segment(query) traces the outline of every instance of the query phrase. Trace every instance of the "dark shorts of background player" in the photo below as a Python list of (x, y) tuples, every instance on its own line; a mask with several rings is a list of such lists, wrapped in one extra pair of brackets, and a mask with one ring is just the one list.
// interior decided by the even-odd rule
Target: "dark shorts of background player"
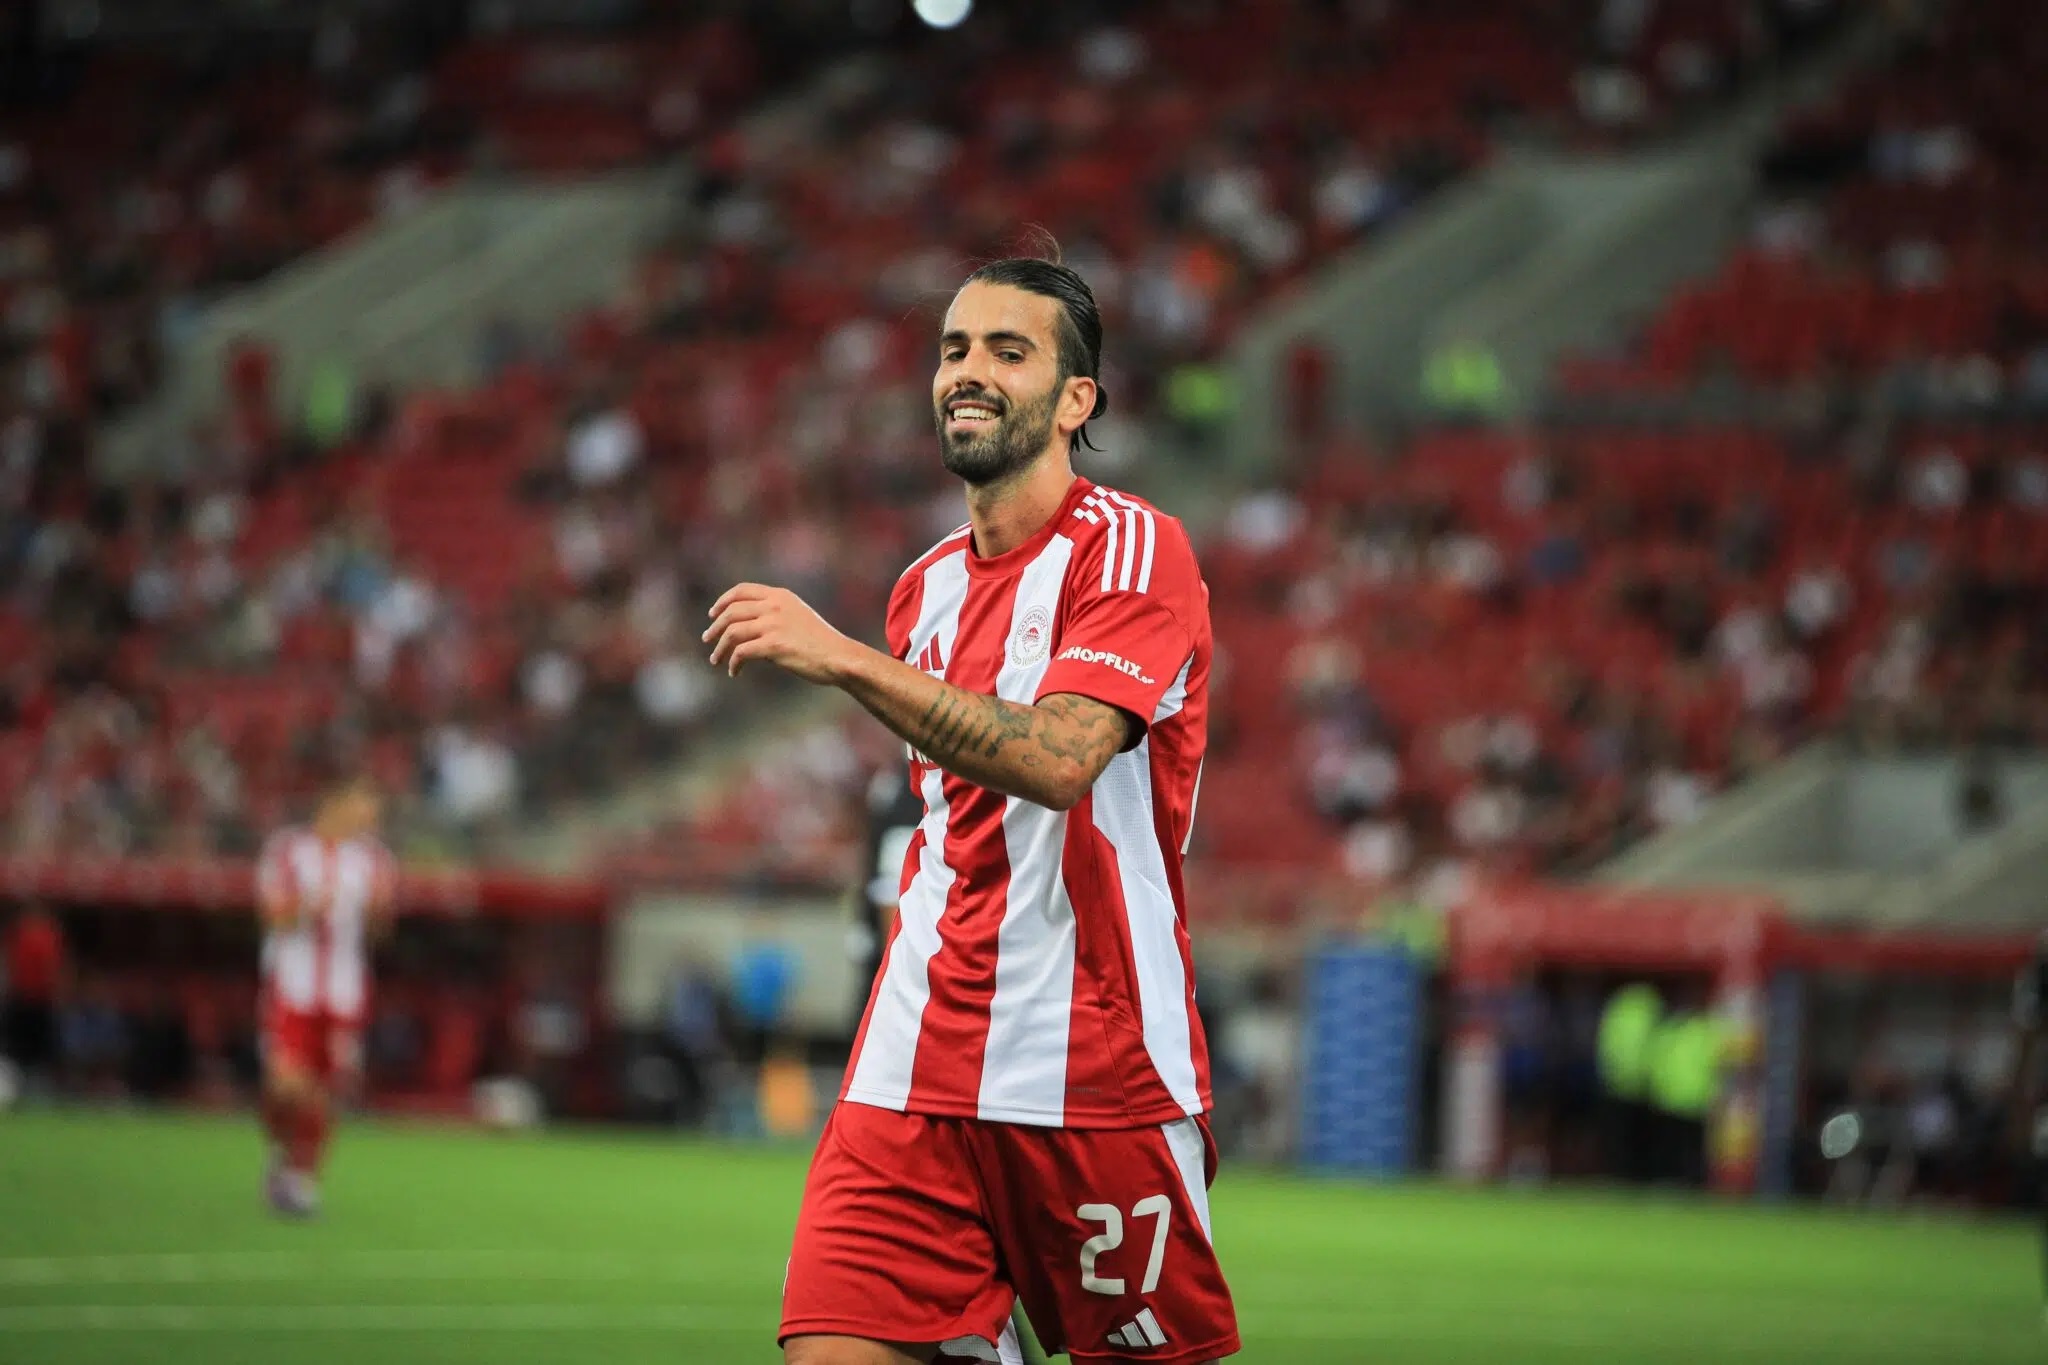
[(0, 1050), (25, 1073), (38, 1076), (46, 1074), (53, 1068), (57, 1059), (57, 1024), (54, 1002), (42, 999), (17, 999), (8, 1001), (0, 1014)]
[(1233, 1304), (1208, 1235), (1207, 1187), (1214, 1170), (1213, 1147), (1200, 1119), (1130, 1130), (1075, 1130), (909, 1114), (843, 1101), (828, 1120), (809, 1174), (792, 1253), (780, 1337), (820, 1334), (917, 1343), (998, 1338), (1019, 1298), (1049, 1355), (1065, 1351), (1076, 1362), (1146, 1361), (1159, 1365), (1196, 1365), (1240, 1351)]

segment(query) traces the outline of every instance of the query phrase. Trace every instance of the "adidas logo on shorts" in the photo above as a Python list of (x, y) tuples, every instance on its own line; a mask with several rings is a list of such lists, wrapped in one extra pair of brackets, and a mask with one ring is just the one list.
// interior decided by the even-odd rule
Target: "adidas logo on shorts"
[(1149, 1307), (1141, 1310), (1133, 1321), (1120, 1330), (1109, 1334), (1108, 1340), (1111, 1345), (1128, 1348), (1143, 1349), (1156, 1348), (1167, 1344), (1168, 1339)]

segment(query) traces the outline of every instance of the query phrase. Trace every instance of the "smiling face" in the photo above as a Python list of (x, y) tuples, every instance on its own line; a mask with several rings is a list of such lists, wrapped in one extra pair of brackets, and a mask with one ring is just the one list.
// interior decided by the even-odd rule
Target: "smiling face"
[(1059, 356), (1060, 305), (1053, 299), (1011, 286), (978, 281), (965, 285), (954, 298), (945, 320), (933, 390), (935, 422), (946, 469), (973, 486), (999, 482), (1023, 470), (1049, 449), (1065, 449), (1071, 434), (1085, 421), (1094, 404), (1094, 380), (1062, 374)]

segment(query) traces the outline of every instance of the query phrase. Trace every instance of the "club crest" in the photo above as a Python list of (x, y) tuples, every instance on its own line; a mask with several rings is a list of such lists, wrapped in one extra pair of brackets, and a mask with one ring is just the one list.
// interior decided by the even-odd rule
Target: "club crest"
[(1026, 611), (1014, 629), (1009, 642), (1009, 652), (1013, 663), (1020, 667), (1029, 667), (1044, 659), (1049, 652), (1051, 637), (1049, 613), (1043, 607), (1033, 607)]

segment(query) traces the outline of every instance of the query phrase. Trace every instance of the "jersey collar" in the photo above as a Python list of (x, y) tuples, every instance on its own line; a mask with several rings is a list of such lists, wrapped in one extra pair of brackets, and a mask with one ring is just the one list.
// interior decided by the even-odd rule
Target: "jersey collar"
[(967, 572), (977, 578), (1005, 578), (1019, 573), (1034, 560), (1071, 516), (1079, 502), (1093, 486), (1089, 480), (1077, 475), (1059, 507), (1031, 537), (1011, 550), (993, 557), (983, 557), (976, 554), (971, 533), (968, 538), (964, 562)]

